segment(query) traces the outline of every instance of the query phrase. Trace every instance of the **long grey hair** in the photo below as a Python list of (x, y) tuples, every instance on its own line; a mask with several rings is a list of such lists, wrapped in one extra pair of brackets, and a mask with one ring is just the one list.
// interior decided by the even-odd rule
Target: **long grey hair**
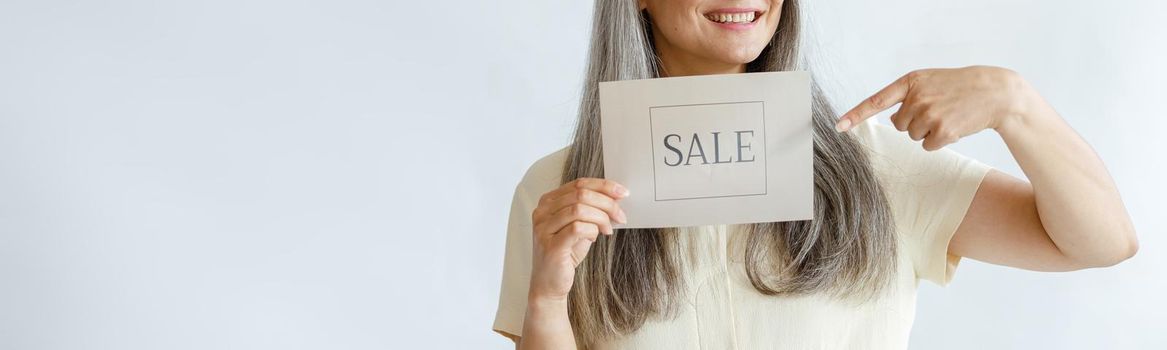
[[(834, 111), (816, 83), (812, 83), (814, 198), (814, 220), (762, 223), (748, 225), (744, 259), (747, 276), (756, 290), (767, 295), (795, 295), (823, 293), (838, 297), (871, 296), (885, 288), (895, 271), (896, 240), (890, 207), (862, 146), (850, 134), (833, 131)], [(583, 348), (600, 340), (636, 330), (650, 317), (665, 315), (682, 291), (682, 262), (676, 228), (656, 229), (622, 229), (610, 237), (601, 235), (591, 248), (590, 256), (577, 267), (574, 285), (569, 296), (569, 316), (577, 339)], [(563, 170), (563, 183), (582, 177), (604, 177), (598, 97), (598, 82), (660, 77), (658, 58), (652, 43), (651, 18), (632, 0), (596, 0), (586, 80), (579, 109), (579, 119)], [(797, 0), (783, 2), (777, 31), (760, 56), (747, 65), (747, 72), (800, 70), (800, 10)]]

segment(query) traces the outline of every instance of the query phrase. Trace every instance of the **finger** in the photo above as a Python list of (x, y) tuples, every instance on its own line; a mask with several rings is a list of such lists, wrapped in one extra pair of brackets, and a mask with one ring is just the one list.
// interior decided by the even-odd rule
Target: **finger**
[(579, 178), (562, 185), (554, 190), (545, 193), (541, 196), (535, 209), (532, 213), (533, 222), (538, 222), (538, 220), (560, 209), (560, 206), (551, 207), (550, 203), (566, 194), (576, 192), (582, 188), (606, 194), (615, 199), (622, 199), (628, 196), (629, 192), (623, 185), (610, 180), (594, 178)]
[(920, 118), (913, 118), (907, 127), (907, 131), (911, 139), (915, 141), (919, 141), (925, 139), (931, 130), (931, 124), (924, 119)]
[(563, 208), (556, 212), (548, 219), (535, 228), (537, 232), (554, 233), (571, 224), (576, 221), (591, 223), (598, 226), (604, 234), (612, 234), (612, 228), (610, 219), (605, 212), (594, 207), (583, 204), (574, 204)]
[(902, 131), (906, 131), (908, 126), (912, 120), (914, 115), (907, 105), (902, 105), (899, 110), (891, 115), (890, 120), (893, 126), (897, 130)]
[(598, 226), (589, 222), (575, 221), (570, 224), (565, 226), (556, 232), (553, 239), (553, 247), (563, 248), (567, 248), (574, 244), (576, 240), (580, 240), (595, 241), (598, 237), (600, 230)]
[(940, 149), (959, 140), (959, 136), (944, 130), (934, 130), (924, 139), (923, 148), (927, 151), (935, 151)]
[(575, 243), (572, 247), (571, 255), (574, 261), (574, 265), (578, 267), (587, 256), (591, 246), (594, 242), (590, 240), (582, 239), (577, 239)]
[(909, 77), (912, 73), (903, 76), (869, 97), (855, 107), (844, 114), (840, 119), (836, 126), (836, 130), (840, 132), (845, 132), (855, 125), (901, 102), (907, 97), (909, 89)]
[(626, 223), (626, 216), (615, 200), (607, 195), (602, 193), (587, 189), (572, 192), (568, 192), (553, 200), (543, 207), (551, 214), (569, 205), (577, 204), (585, 204), (597, 208), (606, 212), (609, 217), (620, 223)]
[(560, 186), (554, 190), (544, 193), (539, 200), (538, 205), (542, 206), (567, 193), (575, 191), (579, 189), (587, 189), (607, 194), (612, 197), (617, 199), (621, 199), (629, 195), (629, 191), (622, 185), (611, 180), (595, 178), (580, 178), (571, 181)]
[[(594, 224), (576, 221), (557, 232), (553, 237), (550, 248), (557, 251), (568, 250), (572, 253), (573, 259), (577, 265), (581, 262), (586, 255), (587, 249), (597, 239), (599, 231), (598, 227)], [(581, 244), (585, 245), (584, 249), (579, 249)]]
[(587, 189), (606, 194), (614, 198), (622, 199), (631, 194), (628, 189), (622, 185), (614, 181), (600, 178), (580, 178), (568, 183), (578, 189)]

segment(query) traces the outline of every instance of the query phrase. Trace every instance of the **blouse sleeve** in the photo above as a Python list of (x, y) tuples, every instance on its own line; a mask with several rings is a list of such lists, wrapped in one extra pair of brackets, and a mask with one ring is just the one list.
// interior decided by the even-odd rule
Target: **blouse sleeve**
[(504, 263), (498, 306), (493, 324), (493, 330), (507, 336), (521, 336), (526, 307), (532, 260), (532, 228), (531, 215), (541, 195), (559, 186), (564, 149), (538, 160), (527, 171), (515, 189), (511, 204), (506, 234)]
[(912, 140), (906, 133), (870, 119), (856, 129), (857, 135), (870, 148), (873, 166), (882, 179), (893, 213), (904, 251), (911, 259), (917, 278), (931, 281), (943, 287), (950, 282), (962, 257), (948, 253), (948, 245), (972, 201), (984, 176), (991, 170), (989, 166), (947, 148), (929, 152), (923, 149), (920, 142)]

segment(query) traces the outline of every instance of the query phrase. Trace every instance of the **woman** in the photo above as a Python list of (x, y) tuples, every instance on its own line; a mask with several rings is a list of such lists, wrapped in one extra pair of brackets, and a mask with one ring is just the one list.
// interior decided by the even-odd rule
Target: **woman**
[[(825, 97), (813, 88), (815, 212), (811, 221), (613, 231), (611, 222), (625, 222), (619, 200), (637, 194), (603, 177), (596, 83), (603, 81), (675, 76), (803, 69), (799, 52), (799, 7), (796, 0), (597, 0), (586, 88), (573, 144), (534, 163), (516, 189), (510, 218), (502, 291), (494, 329), (514, 340), (519, 348), (704, 348), (865, 349), (906, 348), (914, 313), (916, 284), (920, 278), (947, 285), (961, 257), (1037, 271), (1064, 271), (1113, 265), (1132, 256), (1138, 248), (1134, 230), (1115, 186), (1097, 155), (1020, 76), (1008, 70), (991, 67), (921, 70), (908, 73), (837, 119)], [(998, 132), (1031, 182), (1020, 180), (942, 147), (986, 128)], [(868, 120), (872, 115), (898, 104), (891, 128)]]

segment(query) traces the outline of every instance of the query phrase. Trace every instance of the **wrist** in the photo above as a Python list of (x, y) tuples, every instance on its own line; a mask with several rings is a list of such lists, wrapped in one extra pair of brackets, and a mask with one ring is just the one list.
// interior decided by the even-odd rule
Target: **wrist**
[(1012, 149), (1014, 147), (1039, 142), (1047, 137), (1052, 133), (1060, 132), (1065, 126), (1065, 124), (1051, 107), (1048, 107), (1049, 112), (1043, 112), (1020, 115), (1016, 118), (1012, 118), (995, 129), (1002, 141)]
[[(543, 297), (532, 294), (528, 296), (528, 301), (523, 328), (523, 342), (534, 341), (530, 344), (548, 344), (544, 342), (557, 343), (561, 345), (568, 344), (574, 344), (572, 327), (571, 326), (566, 298)], [(544, 346), (533, 346), (539, 348)]]
[(1056, 111), (1023, 79), (1016, 77), (1011, 85), (1015, 99), (1003, 112), (1000, 117), (992, 127), (997, 133), (1004, 137), (1011, 134), (1023, 133), (1037, 125), (1057, 117)]
[(548, 296), (535, 293), (530, 293), (527, 302), (529, 308), (537, 308), (546, 310), (549, 309), (561, 309), (566, 310), (567, 306), (567, 296)]

